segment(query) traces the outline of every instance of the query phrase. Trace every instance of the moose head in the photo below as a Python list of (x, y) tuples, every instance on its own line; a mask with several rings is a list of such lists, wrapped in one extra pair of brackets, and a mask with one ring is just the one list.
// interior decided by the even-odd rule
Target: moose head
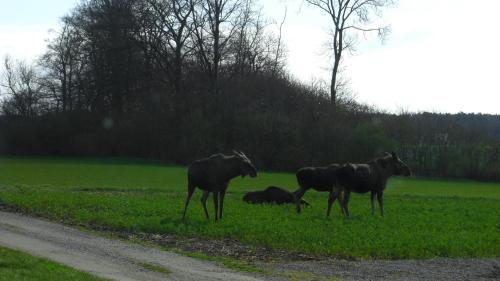
[(256, 169), (249, 158), (242, 152), (240, 151), (233, 150), (233, 152), (234, 156), (238, 158), (240, 161), (240, 173), (242, 177), (244, 177), (248, 175), (251, 177), (256, 177), (257, 173)]
[(385, 158), (389, 160), (389, 165), (392, 169), (393, 175), (398, 175), (409, 176), (411, 175), (411, 171), (409, 167), (399, 158), (395, 152), (391, 152), (391, 153), (386, 152), (387, 157)]

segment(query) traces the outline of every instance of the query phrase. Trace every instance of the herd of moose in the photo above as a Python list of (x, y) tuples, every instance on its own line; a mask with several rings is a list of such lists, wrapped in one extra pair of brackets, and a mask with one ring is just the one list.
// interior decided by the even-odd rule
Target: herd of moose
[[(305, 167), (298, 170), (296, 175), (299, 188), (293, 193), (279, 187), (271, 186), (264, 190), (246, 193), (242, 200), (249, 203), (273, 203), (277, 204), (290, 203), (295, 204), (297, 213), (301, 213), (301, 205), (310, 205), (302, 198), (307, 190), (312, 189), (321, 192), (329, 192), (327, 212), (327, 216), (330, 216), (331, 207), (337, 198), (340, 202), (342, 213), (347, 217), (349, 216), (348, 205), (351, 192), (362, 193), (371, 192), (371, 213), (375, 212), (374, 201), (376, 196), (379, 204), (381, 215), (384, 215), (383, 202), (383, 194), (388, 178), (394, 175), (411, 176), (410, 168), (393, 152), (387, 154), (363, 164), (354, 164), (350, 163), (340, 164), (334, 164), (324, 167)], [(194, 161), (188, 168), (188, 192), (183, 214), (184, 219), (192, 195), (197, 187), (203, 190), (201, 201), (207, 220), (209, 217), (206, 204), (210, 192), (212, 192), (215, 208), (215, 221), (222, 218), (224, 199), (230, 180), (238, 176), (244, 176), (257, 177), (256, 169), (249, 158), (242, 151), (233, 151), (233, 155), (215, 154), (209, 157)]]

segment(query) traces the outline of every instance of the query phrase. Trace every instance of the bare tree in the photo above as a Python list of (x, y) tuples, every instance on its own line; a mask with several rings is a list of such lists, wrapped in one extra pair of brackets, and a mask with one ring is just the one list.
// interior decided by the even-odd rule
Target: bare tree
[(6, 56), (4, 62), (5, 71), (2, 83), (0, 84), (5, 90), (6, 99), (2, 105), (3, 112), (10, 115), (20, 116), (26, 118), (32, 118), (36, 116), (41, 108), (41, 103), (43, 96), (41, 89), (41, 86), (38, 82), (37, 73), (34, 66), (30, 65), (23, 61), (13, 61), (10, 57)]
[(274, 63), (273, 68), (273, 74), (276, 74), (279, 65), (280, 59), (281, 61), (283, 57), (282, 36), (283, 27), (285, 23), (287, 16), (287, 12), (288, 12), (287, 8), (285, 8), (284, 15), (282, 20), (279, 26), (279, 33), (277, 41), (277, 47), (275, 53)]
[(48, 42), (47, 51), (40, 59), (40, 63), (45, 69), (41, 82), (44, 86), (47, 92), (50, 92), (55, 102), (56, 109), (65, 112), (69, 112), (73, 111), (78, 103), (77, 94), (75, 90), (77, 77), (81, 75), (82, 69), (80, 49), (81, 49), (82, 39), (76, 31), (71, 23), (71, 17), (62, 18), (62, 26), (60, 31), (57, 31), (55, 38)]
[(232, 43), (232, 50), (234, 58), (234, 74), (243, 74), (251, 67), (256, 55), (253, 51), (255, 44), (260, 38), (263, 29), (261, 19), (260, 13), (256, 13), (253, 9), (253, 0), (245, 0), (245, 7), (239, 20), (237, 30)]
[(230, 40), (234, 37), (239, 26), (238, 22), (241, 18), (243, 10), (242, 0), (200, 0), (196, 2), (192, 0), (193, 6), (193, 17), (195, 25), (194, 32), (196, 42), (196, 46), (200, 62), (205, 71), (209, 76), (212, 93), (217, 95), (219, 91), (220, 69), (229, 49)]
[(269, 26), (270, 22), (263, 16), (262, 9), (255, 9), (254, 0), (244, 0), (245, 5), (242, 12), (238, 25), (236, 33), (231, 43), (233, 62), (233, 75), (245, 75), (268, 71), (272, 73), (277, 72), (283, 60), (284, 55), (283, 50), (280, 45), (282, 39), (276, 37), (273, 33), (269, 31)]
[(389, 29), (387, 26), (378, 26), (374, 27), (370, 26), (373, 16), (380, 16), (382, 8), (393, 4), (396, 0), (304, 0), (309, 4), (318, 8), (327, 14), (331, 18), (333, 23), (332, 39), (333, 59), (334, 59), (330, 87), (331, 102), (334, 108), (336, 104), (338, 86), (338, 81), (337, 76), (342, 56), (344, 50), (352, 48), (355, 43), (352, 36), (356, 33), (375, 32), (382, 38), (388, 33)]
[(155, 58), (159, 67), (165, 72), (169, 82), (173, 86), (176, 97), (176, 103), (179, 100), (177, 96), (182, 92), (182, 80), (183, 68), (186, 57), (191, 53), (193, 47), (189, 40), (193, 29), (191, 16), (192, 12), (192, 2), (187, 0), (147, 0), (141, 10), (142, 17), (141, 21), (142, 29), (139, 33), (141, 40), (147, 44), (147, 48), (153, 53), (153, 58)]

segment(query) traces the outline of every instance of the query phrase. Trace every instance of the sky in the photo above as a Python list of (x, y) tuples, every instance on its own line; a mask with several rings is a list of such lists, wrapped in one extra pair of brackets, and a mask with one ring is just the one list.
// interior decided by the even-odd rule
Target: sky
[[(392, 31), (383, 44), (376, 36), (359, 37), (355, 52), (345, 54), (343, 75), (350, 81), (350, 88), (357, 100), (391, 112), (410, 111), (455, 112), (467, 112), (500, 114), (500, 86), (499, 82), (500, 52), (499, 20), (500, 0), (477, 0), (473, 2), (462, 0), (400, 0), (396, 6), (385, 9), (379, 22), (384, 25), (390, 25)], [(320, 80), (329, 81), (332, 62), (327, 44), (329, 36), (330, 20), (324, 13), (300, 0), (259, 0), (265, 14), (271, 21), (281, 22), (286, 8), (287, 16), (283, 29), (283, 41), (286, 46), (288, 70), (296, 77), (306, 83)], [(32, 60), (45, 51), (46, 40), (50, 35), (49, 30), (57, 28), (60, 17), (68, 13), (78, 0), (0, 0), (0, 56), (7, 54), (16, 59)]]

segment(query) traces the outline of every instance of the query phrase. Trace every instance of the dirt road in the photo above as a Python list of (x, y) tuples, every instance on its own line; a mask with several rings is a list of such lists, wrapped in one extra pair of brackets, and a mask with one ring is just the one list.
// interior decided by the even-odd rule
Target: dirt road
[[(169, 252), (115, 240), (94, 236), (76, 229), (34, 218), (12, 213), (0, 212), (0, 245), (29, 253), (36, 256), (45, 257), (49, 259), (92, 274), (101, 277), (113, 280), (239, 280), (260, 280), (256, 277), (232, 271), (218, 266), (210, 262), (202, 261)], [(162, 273), (146, 269), (147, 265), (159, 266), (171, 272), (169, 273)]]
[[(39, 219), (29, 217), (18, 214), (0, 211), (0, 245), (20, 250), (38, 256), (44, 257), (83, 271), (112, 280), (236, 280), (285, 280), (289, 278), (295, 280), (485, 280), (483, 281), (500, 280), (500, 259), (456, 259), (372, 261), (351, 261), (326, 258), (317, 260), (282, 260), (278, 262), (255, 261), (260, 267), (269, 271), (272, 275), (260, 276), (232, 271), (210, 262), (197, 260), (169, 252), (112, 239), (103, 238), (69, 227)], [(224, 251), (217, 252), (217, 248), (234, 249), (246, 252), (246, 245), (224, 244), (224, 241), (212, 240), (195, 241), (188, 242), (197, 245), (196, 250), (209, 254), (224, 255)], [(169, 270), (168, 274), (149, 270), (147, 265), (154, 265)], [(186, 245), (172, 245), (181, 248), (192, 249)], [(257, 252), (269, 252), (269, 249), (259, 250), (257, 246)], [(204, 244), (211, 251), (203, 251)]]

